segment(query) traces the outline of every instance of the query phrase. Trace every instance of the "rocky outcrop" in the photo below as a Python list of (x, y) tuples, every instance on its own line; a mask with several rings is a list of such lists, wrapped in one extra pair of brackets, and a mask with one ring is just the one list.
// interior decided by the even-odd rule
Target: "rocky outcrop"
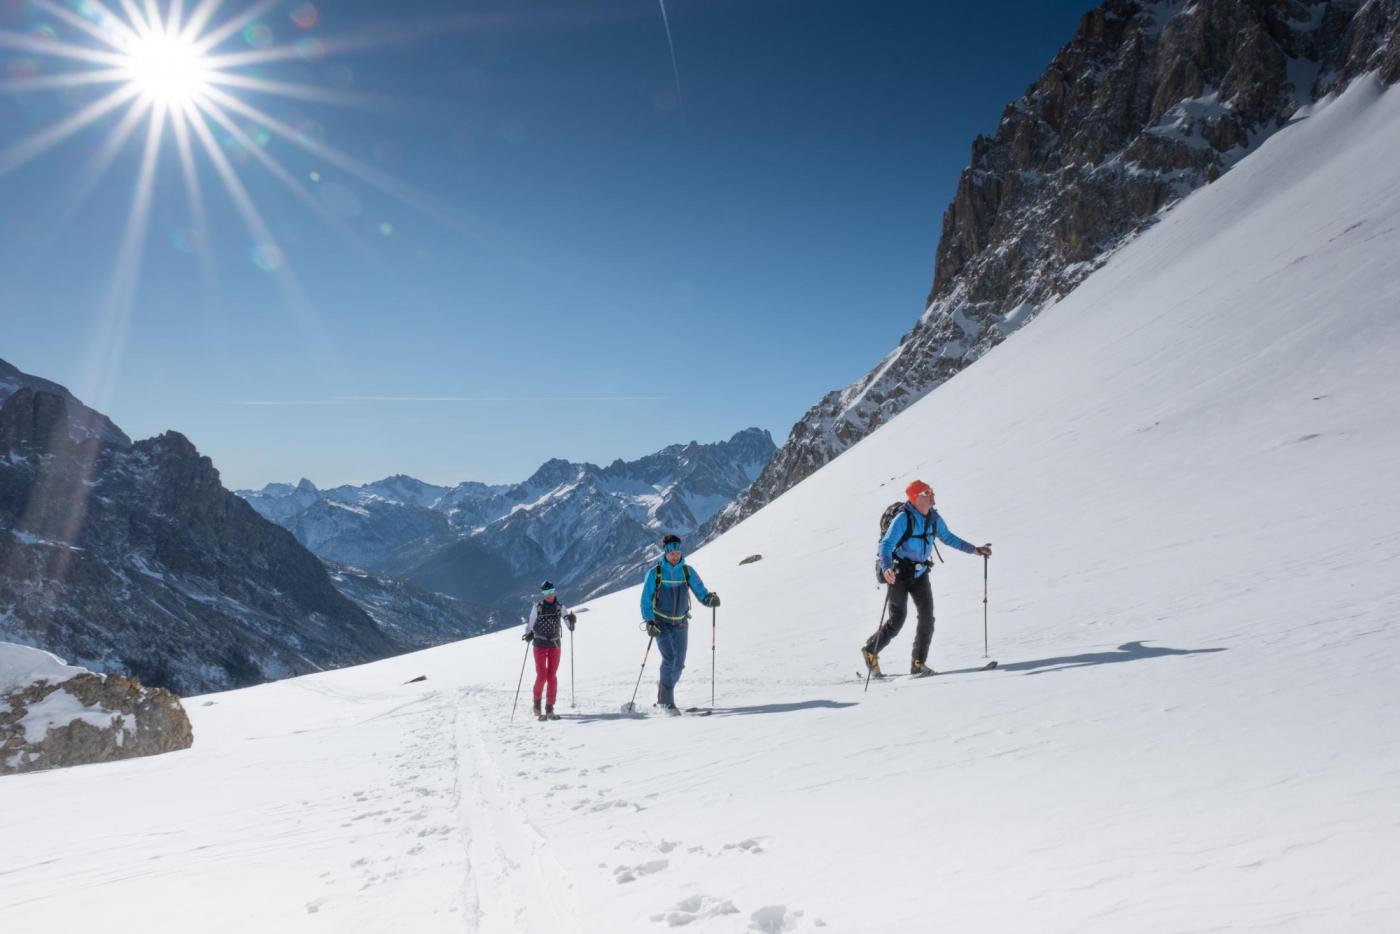
[(27, 377), (5, 379), (0, 397), (0, 637), (44, 647), (97, 671), (134, 676), (145, 684), (188, 694), (234, 687), (384, 657), (404, 650), (334, 586), (320, 560), (222, 486), (216, 469), (183, 435), (173, 432), (135, 443), (55, 384)]
[(807, 412), (748, 492), (717, 518), (709, 532), (715, 535), (753, 513), (977, 359), (1078, 285), (1118, 247), (1185, 194), (1214, 180), (1308, 105), (1364, 73), (1377, 70), (1385, 82), (1400, 80), (1400, 0), (1199, 0), (1155, 3), (1109, 0), (1085, 15), (1075, 36), (1023, 96), (1006, 107), (994, 136), (977, 138), (942, 223), (932, 285), (922, 316), (894, 349), (857, 383), (827, 395)]
[[(28, 685), (0, 684), (0, 774), (40, 770), (158, 754), (188, 748), (194, 740), (191, 725), (178, 697), (163, 689), (145, 687), (133, 678), (74, 671), (60, 662)], [(0, 654), (10, 661), (17, 657), (50, 655), (31, 648), (0, 643)]]

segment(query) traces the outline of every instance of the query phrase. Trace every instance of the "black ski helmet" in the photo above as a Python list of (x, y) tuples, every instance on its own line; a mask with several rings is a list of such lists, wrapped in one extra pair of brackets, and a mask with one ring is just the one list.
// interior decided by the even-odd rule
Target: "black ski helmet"
[(541, 592), (547, 593), (552, 591), (555, 589), (553, 584), (550, 580), (545, 580), (540, 587)]

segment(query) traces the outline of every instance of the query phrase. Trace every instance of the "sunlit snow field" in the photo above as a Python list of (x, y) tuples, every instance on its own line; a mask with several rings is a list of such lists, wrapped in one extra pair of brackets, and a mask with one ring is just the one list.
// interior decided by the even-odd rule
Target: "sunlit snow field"
[[(113, 931), (647, 932), (682, 926), (694, 931), (1378, 932), (1400, 930), (1400, 492), (1400, 93), (1368, 79), (1278, 134), (1216, 183), (1189, 197), (1072, 293), (984, 359), (690, 560), (719, 594), (714, 716), (624, 718), (645, 648), (635, 589), (591, 603), (575, 634), (576, 709), (565, 656), (561, 723), (508, 718), (525, 648), (513, 631), (357, 668), (186, 701), (196, 729), (193, 749), (155, 758), (0, 779), (0, 931), (58, 931), (94, 921)], [(949, 550), (935, 573), (937, 679), (860, 684), (858, 648), (881, 614), (870, 563), (879, 512), (916, 476), (931, 482), (952, 531), (995, 548), (989, 574), (989, 644), (1001, 669), (983, 673), (982, 560)], [(711, 619), (703, 609), (695, 620), (681, 703), (710, 705)], [(887, 671), (906, 669), (913, 622), (883, 654)], [(650, 699), (658, 660), (653, 652), (640, 695)]]

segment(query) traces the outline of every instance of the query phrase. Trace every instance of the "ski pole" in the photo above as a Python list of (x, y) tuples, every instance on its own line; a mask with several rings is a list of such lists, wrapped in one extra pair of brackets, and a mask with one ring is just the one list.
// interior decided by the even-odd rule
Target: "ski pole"
[(716, 638), (716, 608), (712, 607), (712, 694), (711, 707), (713, 708), (715, 704), (715, 660)]
[(634, 688), (634, 693), (631, 700), (623, 707), (623, 711), (629, 713), (635, 711), (635, 698), (639, 688), (645, 668), (651, 645), (655, 638), (649, 635), (649, 638), (639, 674), (637, 684)]
[(512, 707), (510, 722), (513, 723), (513, 719), (518, 703), (518, 698), (521, 687), (523, 683), (523, 676), (528, 659), (530, 650), (532, 646), (532, 642), (527, 642), (525, 648), (525, 655), (522, 661), (522, 665), (515, 695), (515, 700)]
[[(886, 583), (886, 598), (883, 604), (879, 622), (873, 639), (873, 644), (878, 646), (879, 634), (883, 626), (883, 623), (889, 603), (889, 585)], [(873, 668), (867, 665), (867, 676), (863, 690), (867, 692)]]
[(571, 709), (576, 709), (575, 683), (574, 674), (574, 645), (573, 630), (570, 628), (570, 676), (571, 698)]
[[(988, 634), (987, 617), (988, 595), (987, 584), (989, 557), (984, 554), (984, 642), (984, 658), (988, 656)], [(989, 543), (983, 547), (991, 547)]]

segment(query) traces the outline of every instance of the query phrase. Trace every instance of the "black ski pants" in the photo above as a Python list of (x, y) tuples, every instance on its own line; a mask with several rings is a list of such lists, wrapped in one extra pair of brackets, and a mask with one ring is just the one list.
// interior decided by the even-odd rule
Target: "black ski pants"
[(934, 610), (930, 579), (931, 575), (927, 573), (911, 579), (898, 575), (894, 584), (887, 585), (887, 619), (866, 644), (866, 649), (878, 653), (896, 637), (902, 628), (906, 619), (908, 598), (912, 596), (917, 612), (917, 623), (912, 652), (912, 659), (921, 663), (927, 662), (934, 630)]

